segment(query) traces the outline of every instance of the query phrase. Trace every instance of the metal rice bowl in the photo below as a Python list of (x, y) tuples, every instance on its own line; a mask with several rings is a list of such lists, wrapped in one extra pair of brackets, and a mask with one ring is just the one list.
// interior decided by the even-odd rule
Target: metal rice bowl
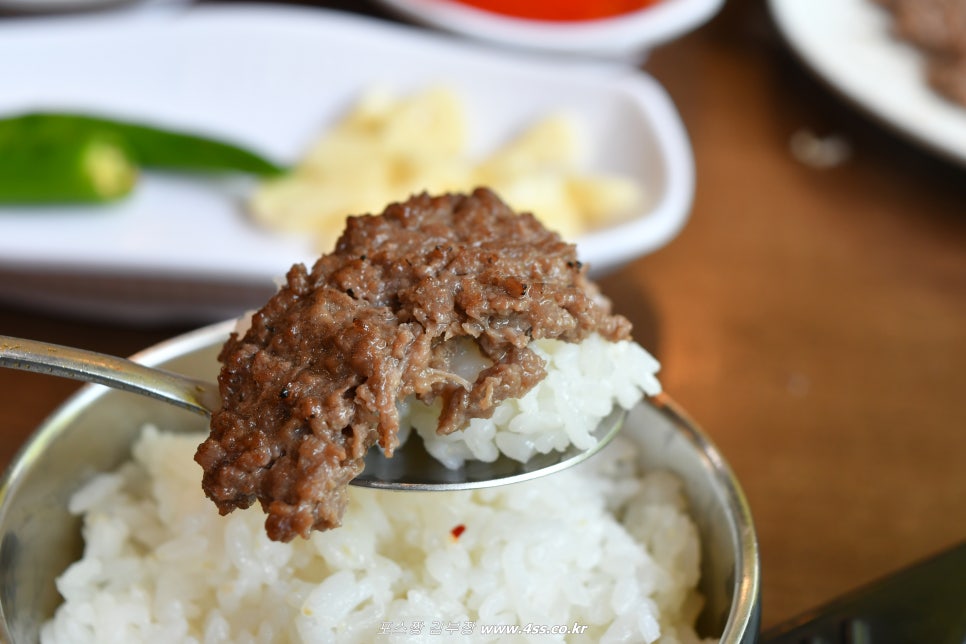
[[(0, 480), (0, 642), (15, 644), (37, 641), (41, 625), (52, 616), (61, 600), (54, 581), (82, 553), (81, 520), (67, 512), (68, 499), (80, 485), (97, 473), (113, 470), (130, 457), (130, 447), (144, 423), (190, 431), (205, 431), (206, 418), (145, 397), (88, 384), (49, 416), (20, 450)], [(729, 467), (707, 436), (669, 399), (663, 396), (642, 403), (632, 410), (622, 432), (639, 443), (644, 467), (668, 469), (681, 478), (701, 537), (702, 560), (700, 588), (707, 602), (698, 622), (698, 633), (732, 644), (757, 642), (760, 618), (760, 575), (758, 545), (748, 504)], [(235, 324), (231, 321), (205, 327), (158, 344), (134, 356), (136, 361), (201, 378), (214, 379), (219, 368), (215, 356)]]

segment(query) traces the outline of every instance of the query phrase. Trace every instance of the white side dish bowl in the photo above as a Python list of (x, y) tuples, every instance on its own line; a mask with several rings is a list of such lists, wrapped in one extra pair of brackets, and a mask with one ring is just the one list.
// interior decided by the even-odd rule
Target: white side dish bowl
[(448, 31), (503, 45), (557, 54), (574, 54), (640, 60), (652, 49), (697, 28), (712, 18), (724, 4), (724, 0), (660, 0), (654, 5), (608, 18), (582, 21), (544, 21), (518, 18), (485, 11), (449, 0), (378, 0), (384, 5), (414, 21)]
[[(294, 163), (317, 136), (374, 85), (400, 94), (443, 83), (464, 97), (472, 125), (471, 151), (486, 151), (552, 111), (569, 113), (583, 125), (590, 150), (588, 170), (619, 174), (638, 182), (647, 201), (636, 217), (576, 239), (581, 258), (598, 275), (669, 244), (687, 222), (694, 194), (694, 168), (690, 144), (676, 109), (663, 88), (647, 75), (628, 65), (555, 60), (489, 50), (413, 28), (342, 13), (294, 7), (238, 6), (198, 6), (145, 20), (129, 14), (6, 21), (0, 25), (0, 78), (4, 79), (0, 116), (32, 110), (88, 111), (209, 134), (244, 144), (282, 163)], [(296, 261), (312, 262), (318, 254), (307, 237), (267, 232), (246, 218), (244, 203), (250, 185), (146, 172), (130, 199), (107, 206), (51, 208), (0, 207), (0, 298), (24, 304), (128, 321), (177, 319), (209, 322), (234, 316), (270, 297), (277, 279)]]

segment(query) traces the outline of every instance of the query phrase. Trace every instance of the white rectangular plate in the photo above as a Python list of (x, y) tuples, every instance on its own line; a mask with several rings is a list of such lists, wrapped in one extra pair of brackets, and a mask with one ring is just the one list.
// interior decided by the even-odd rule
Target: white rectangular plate
[[(469, 106), (474, 150), (487, 150), (540, 117), (560, 109), (574, 114), (585, 127), (592, 150), (591, 169), (619, 172), (639, 179), (650, 202), (635, 220), (578, 239), (580, 257), (600, 273), (665, 245), (687, 220), (693, 194), (693, 164), (688, 139), (672, 104), (661, 87), (641, 71), (622, 65), (532, 58), (470, 44), (402, 25), (317, 9), (242, 5), (197, 7), (170, 13), (8, 20), (0, 25), (0, 116), (34, 109), (88, 111), (211, 134), (246, 144), (283, 163), (294, 162), (315, 138), (367, 89), (377, 85), (402, 93), (441, 83), (454, 88)], [(259, 302), (293, 263), (314, 261), (311, 239), (260, 230), (244, 216), (245, 184), (150, 173), (142, 178), (132, 198), (106, 207), (70, 208), (0, 207), (0, 297), (95, 315), (146, 320), (226, 317)]]

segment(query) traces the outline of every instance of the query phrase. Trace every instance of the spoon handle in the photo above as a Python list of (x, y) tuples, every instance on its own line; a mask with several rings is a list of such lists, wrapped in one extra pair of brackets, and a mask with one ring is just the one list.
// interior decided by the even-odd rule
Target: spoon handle
[(220, 406), (220, 398), (215, 384), (143, 365), (127, 359), (75, 348), (37, 341), (0, 335), (0, 367), (29, 371), (98, 384), (159, 399), (198, 413), (209, 415)]

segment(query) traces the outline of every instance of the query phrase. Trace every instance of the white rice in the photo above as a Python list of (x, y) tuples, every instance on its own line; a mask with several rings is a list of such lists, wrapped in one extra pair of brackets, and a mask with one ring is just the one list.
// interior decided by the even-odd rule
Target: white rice
[[(256, 508), (221, 517), (202, 493), (192, 455), (202, 436), (168, 435), (148, 426), (134, 449), (134, 459), (115, 473), (99, 475), (74, 495), (69, 510), (84, 517), (85, 555), (57, 580), (65, 601), (42, 631), (42, 642), (159, 642), (440, 642), (451, 641), (696, 642), (692, 626), (702, 603), (697, 593), (699, 542), (677, 480), (665, 472), (637, 473), (633, 445), (622, 440), (581, 466), (542, 480), (500, 488), (460, 493), (393, 493), (353, 488), (342, 528), (285, 544), (269, 541), (264, 532), (264, 515)], [(610, 343), (595, 335), (578, 345), (543, 339), (530, 345), (547, 361), (548, 376), (520, 400), (505, 401), (490, 419), (474, 419), (467, 430), (440, 437), (435, 432), (438, 409), (411, 401), (401, 406), (402, 426), (412, 425), (435, 457), (453, 468), (470, 459), (492, 461), (501, 453), (524, 462), (536, 453), (595, 445), (593, 429), (616, 405), (630, 409), (646, 394), (658, 393), (657, 362), (634, 342)], [(529, 625), (531, 631), (568, 631), (549, 633), (487, 634), (486, 629)]]
[[(468, 459), (491, 462), (501, 454), (525, 463), (535, 454), (562, 451), (573, 445), (581, 449), (589, 449), (597, 443), (593, 433), (599, 422), (617, 406), (630, 409), (641, 400), (642, 394), (655, 395), (662, 390), (656, 375), (660, 364), (639, 345), (631, 341), (610, 342), (595, 333), (579, 343), (542, 339), (528, 345), (546, 362), (547, 376), (521, 398), (504, 401), (497, 408), (491, 418), (473, 418), (465, 429), (443, 436), (436, 434), (439, 405), (430, 407), (412, 399), (400, 406), (401, 428), (414, 428), (425, 443), (427, 451), (447, 467), (458, 468)], [(401, 443), (407, 439), (404, 431), (400, 433)]]
[[(42, 630), (42, 643), (223, 642), (485, 642), (694, 642), (693, 623), (702, 603), (695, 590), (699, 574), (699, 542), (677, 479), (666, 472), (637, 473), (634, 447), (621, 438), (588, 462), (550, 477), (507, 487), (456, 493), (395, 493), (353, 488), (343, 527), (286, 544), (270, 541), (263, 530), (264, 515), (256, 508), (221, 517), (202, 493), (192, 455), (202, 436), (168, 434), (147, 426), (134, 449), (133, 459), (115, 472), (97, 476), (74, 495), (69, 510), (84, 517), (85, 554), (57, 580), (64, 602)], [(585, 630), (582, 634), (483, 635), (487, 627), (531, 624), (531, 630)]]

